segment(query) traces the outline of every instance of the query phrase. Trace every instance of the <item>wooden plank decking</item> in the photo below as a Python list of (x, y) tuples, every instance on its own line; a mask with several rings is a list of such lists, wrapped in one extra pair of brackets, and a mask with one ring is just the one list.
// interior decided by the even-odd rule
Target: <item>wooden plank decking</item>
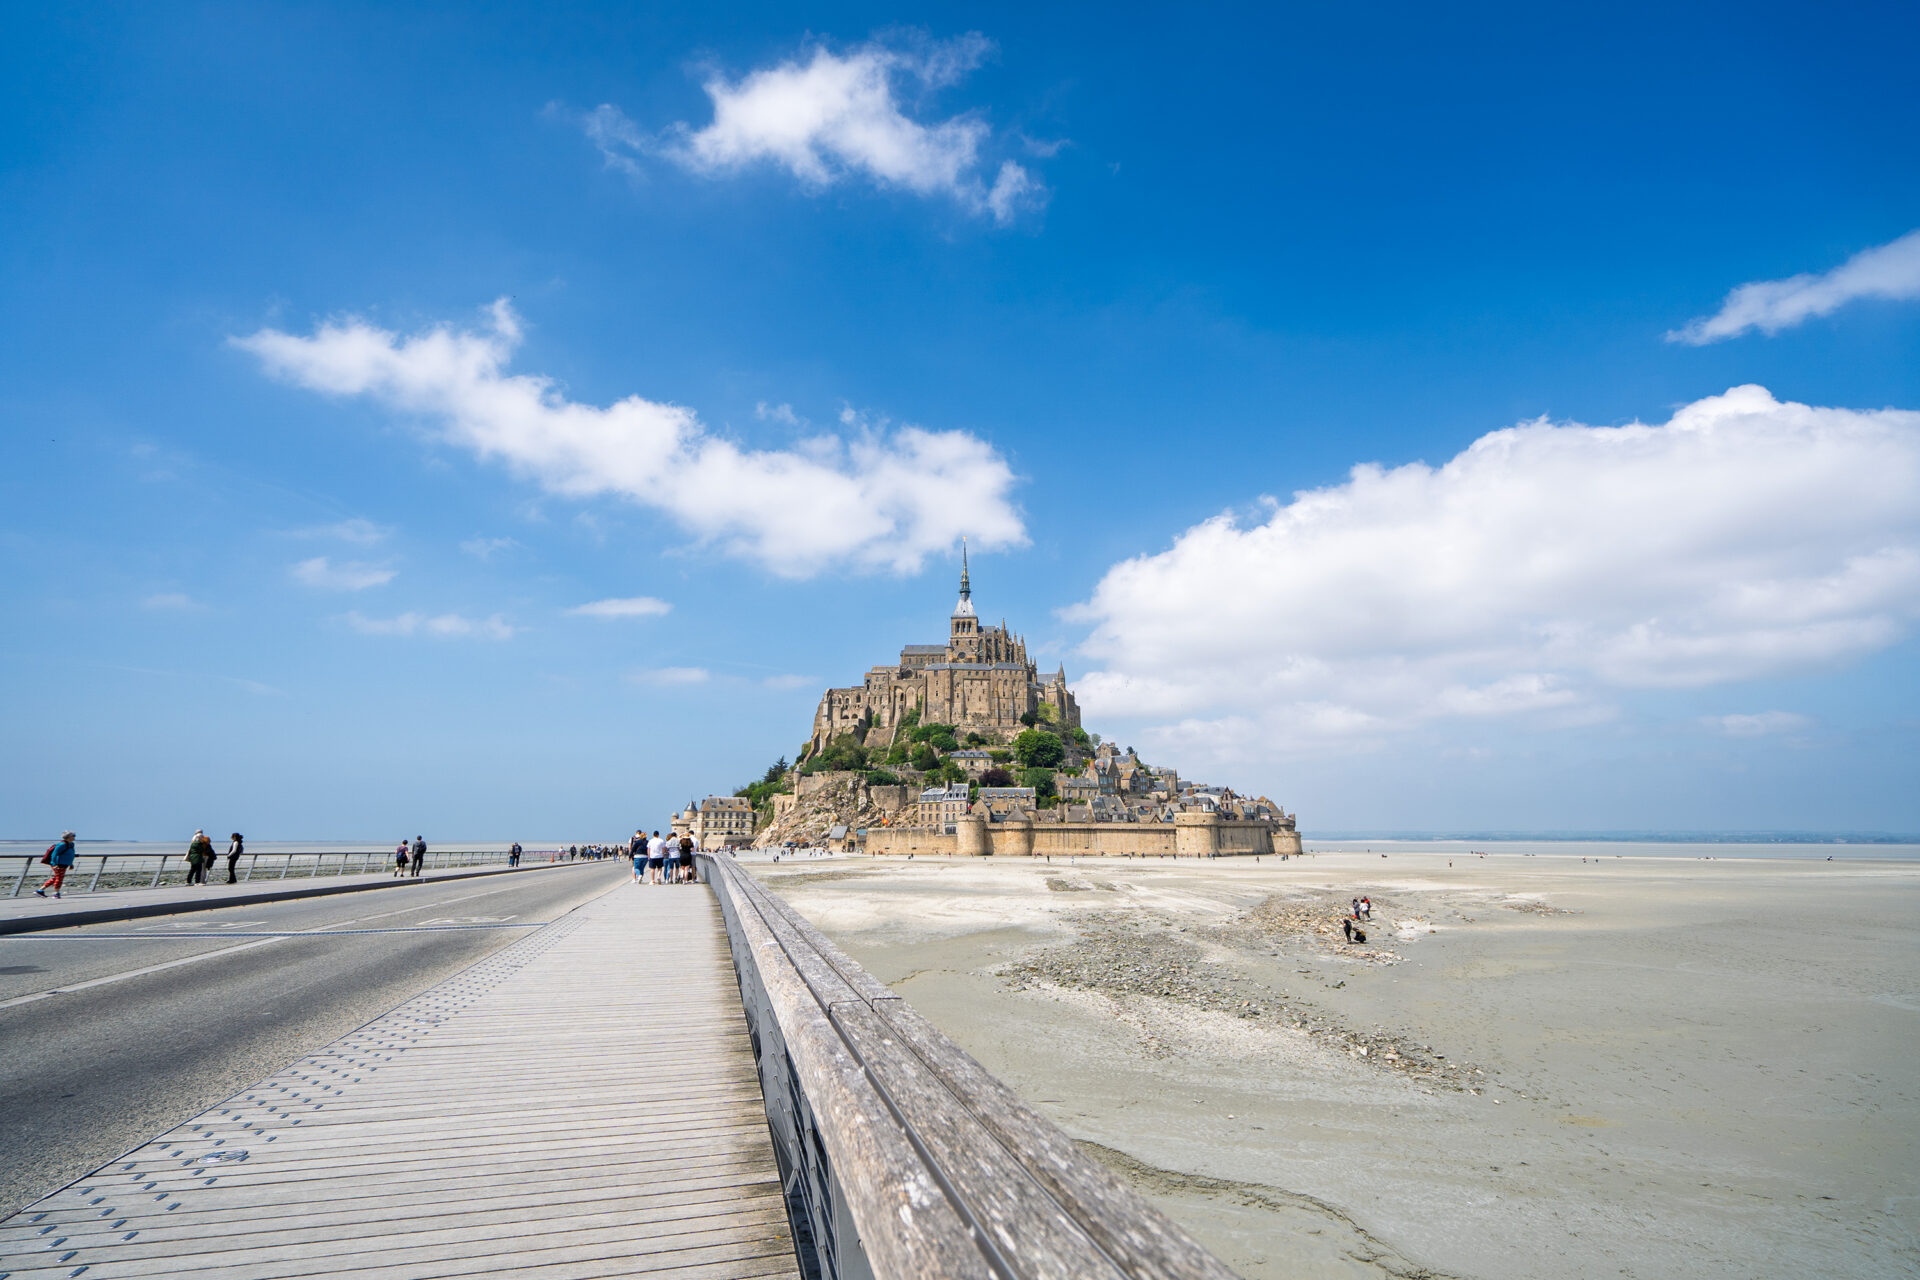
[(623, 886), (0, 1224), (0, 1279), (213, 1276), (247, 1280), (345, 1274), (411, 1280), (513, 1274), (554, 1280), (639, 1274), (712, 1280), (797, 1276), (758, 1080), (719, 914), (705, 886)]

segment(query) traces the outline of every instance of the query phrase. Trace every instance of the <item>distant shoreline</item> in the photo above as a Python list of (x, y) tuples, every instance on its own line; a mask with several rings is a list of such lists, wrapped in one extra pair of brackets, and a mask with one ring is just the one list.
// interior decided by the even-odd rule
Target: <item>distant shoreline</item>
[(1319, 832), (1303, 832), (1303, 839), (1314, 840), (1445, 843), (1472, 842), (1505, 843), (1591, 843), (1686, 844), (1903, 845), (1920, 845), (1920, 833), (1860, 832), (1728, 831), (1611, 831), (1589, 832), (1567, 831), (1418, 831), (1336, 830)]
[(1827, 842), (1587, 839), (1555, 838), (1490, 838), (1326, 837), (1309, 834), (1303, 837), (1303, 853), (1377, 853), (1385, 855), (1465, 857), (1477, 854), (1499, 857), (1587, 858), (1597, 860), (1627, 859), (1875, 862), (1880, 863), (1920, 861), (1920, 841)]

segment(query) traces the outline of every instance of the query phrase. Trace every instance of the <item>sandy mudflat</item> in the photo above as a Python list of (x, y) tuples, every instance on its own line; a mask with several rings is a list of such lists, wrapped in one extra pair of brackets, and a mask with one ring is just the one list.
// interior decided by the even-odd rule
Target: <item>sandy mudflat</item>
[[(1635, 1277), (1912, 1276), (1920, 1273), (1920, 864), (1569, 858), (1317, 855), (1291, 861), (800, 860), (754, 868), (849, 952), (1247, 1276)], [(1368, 947), (1347, 949), (1336, 934), (1338, 906), (1362, 893), (1376, 903)]]

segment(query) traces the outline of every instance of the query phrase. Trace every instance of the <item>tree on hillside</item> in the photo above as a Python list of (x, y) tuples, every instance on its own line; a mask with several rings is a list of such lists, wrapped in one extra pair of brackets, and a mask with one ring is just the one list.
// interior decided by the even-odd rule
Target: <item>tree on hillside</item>
[(1013, 752), (1022, 765), (1028, 768), (1049, 768), (1059, 765), (1065, 758), (1066, 748), (1059, 738), (1053, 734), (1034, 729), (1027, 729), (1017, 736), (1013, 744)]
[(1015, 785), (1013, 775), (1005, 769), (996, 766), (988, 769), (981, 774), (979, 781), (982, 786), (993, 787), (1003, 787)]
[(932, 770), (937, 766), (939, 758), (933, 746), (925, 742), (921, 742), (912, 749), (911, 762), (914, 768), (924, 772)]
[(782, 755), (774, 764), (768, 767), (761, 780), (763, 783), (774, 784), (779, 782), (790, 767), (786, 758)]
[(1043, 800), (1056, 795), (1055, 775), (1052, 770), (1041, 768), (1028, 768), (1022, 775), (1021, 784), (1035, 789), (1036, 799)]

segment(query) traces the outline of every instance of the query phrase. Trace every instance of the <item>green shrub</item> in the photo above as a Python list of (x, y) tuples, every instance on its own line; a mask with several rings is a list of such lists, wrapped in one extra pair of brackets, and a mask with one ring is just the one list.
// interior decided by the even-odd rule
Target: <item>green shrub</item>
[(1028, 768), (1022, 773), (1020, 785), (1034, 788), (1037, 799), (1044, 800), (1056, 794), (1055, 776), (1052, 770), (1041, 768)]
[(1059, 765), (1065, 758), (1066, 748), (1059, 738), (1053, 734), (1034, 729), (1029, 729), (1016, 736), (1012, 750), (1023, 766), (1030, 768), (1049, 768)]

